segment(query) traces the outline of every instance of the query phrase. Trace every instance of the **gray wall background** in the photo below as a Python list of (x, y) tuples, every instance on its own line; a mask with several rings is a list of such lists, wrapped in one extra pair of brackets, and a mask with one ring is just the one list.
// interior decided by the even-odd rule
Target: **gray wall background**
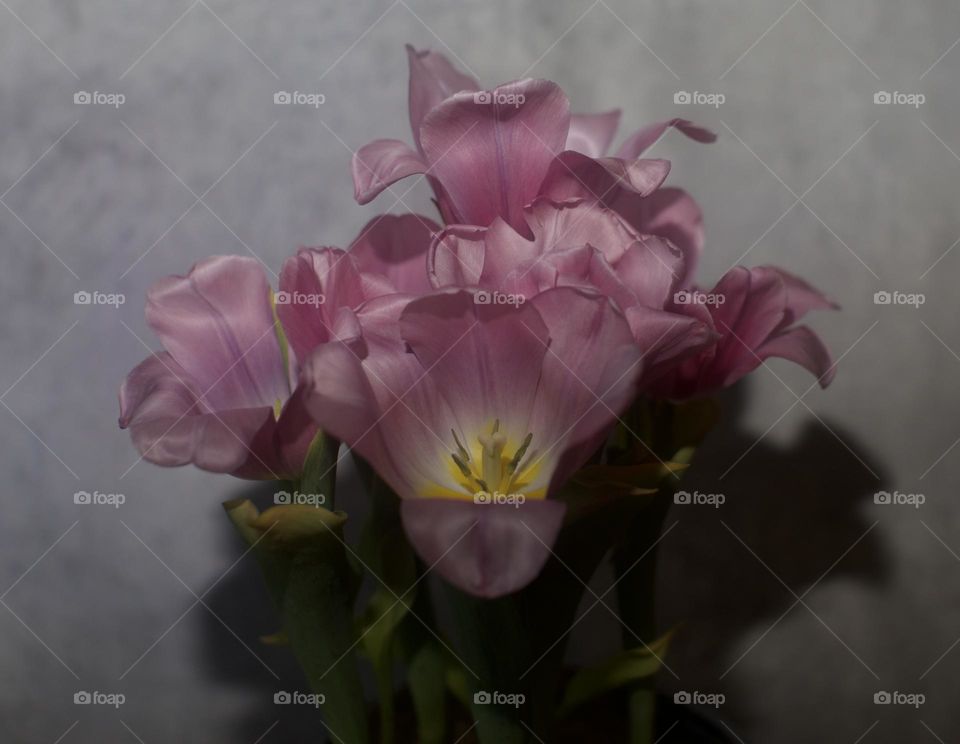
[[(563, 84), (578, 111), (622, 107), (625, 128), (678, 114), (713, 126), (721, 141), (702, 147), (672, 133), (655, 150), (674, 161), (671, 181), (688, 187), (705, 208), (709, 245), (701, 276), (711, 282), (735, 262), (775, 263), (808, 277), (844, 304), (843, 312), (812, 320), (842, 361), (835, 385), (821, 393), (802, 371), (774, 362), (726, 401), (727, 419), (702, 452), (688, 487), (727, 495), (721, 510), (678, 506), (671, 514), (659, 594), (665, 625), (685, 621), (661, 681), (665, 690), (724, 692), (728, 702), (715, 714), (741, 742), (947, 742), (960, 738), (954, 690), (960, 665), (960, 530), (955, 483), (960, 471), (958, 277), (960, 249), (958, 96), (960, 6), (948, 0), (796, 0), (484, 2), (282, 2), (272, 3), (9, 0), (0, 3), (0, 329), (0, 470), (4, 503), (0, 520), (0, 725), (8, 742), (297, 742), (296, 722), (272, 706), (272, 691), (301, 685), (284, 654), (260, 648), (256, 635), (275, 629), (255, 572), (230, 534), (218, 503), (243, 489), (238, 482), (192, 470), (164, 471), (140, 462), (117, 423), (116, 389), (124, 374), (156, 345), (142, 318), (142, 300), (149, 283), (212, 253), (254, 253), (275, 271), (298, 244), (343, 244), (393, 198), (362, 208), (352, 202), (349, 151), (378, 136), (407, 138), (404, 41), (448, 51), (490, 84), (531, 74)], [(574, 632), (574, 657), (589, 658), (609, 649), (619, 625), (600, 607)], [(321, 110), (273, 106), (272, 93), (278, 89), (323, 92)], [(74, 505), (77, 489), (123, 492), (128, 502), (119, 510)], [(72, 705), (77, 689), (125, 693), (121, 710)], [(123, 292), (128, 302), (118, 309), (73, 305), (76, 290)], [(921, 292), (927, 300), (921, 308), (874, 305), (876, 290)], [(874, 505), (873, 493), (880, 489), (925, 494), (922, 508)], [(872, 695), (881, 690), (924, 693), (923, 707), (875, 706)], [(122, 108), (73, 105), (77, 90), (124, 93)], [(721, 108), (673, 105), (677, 90), (724, 93)], [(873, 104), (878, 90), (925, 94), (921, 107)], [(393, 207), (431, 212), (422, 185)]]

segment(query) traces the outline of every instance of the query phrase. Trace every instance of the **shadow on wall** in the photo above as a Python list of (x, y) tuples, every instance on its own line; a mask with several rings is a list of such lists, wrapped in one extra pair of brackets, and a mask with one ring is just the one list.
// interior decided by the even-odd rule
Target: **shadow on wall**
[[(671, 534), (664, 539), (658, 567), (659, 614), (662, 628), (682, 626), (670, 653), (686, 684), (701, 680), (708, 689), (732, 689), (735, 672), (718, 682), (760, 636), (796, 603), (789, 615), (808, 612), (796, 598), (811, 602), (805, 592), (841, 579), (880, 585), (889, 575), (882, 535), (866, 514), (876, 492), (883, 489), (888, 478), (860, 443), (826, 417), (823, 424), (810, 415), (791, 442), (781, 446), (768, 437), (757, 442), (763, 431), (745, 431), (740, 420), (746, 394), (743, 384), (722, 397), (723, 420), (701, 448), (680, 487), (686, 491), (725, 495), (722, 507), (673, 505), (666, 526), (680, 520)], [(747, 694), (728, 695), (723, 718), (745, 721), (751, 719)], [(762, 645), (776, 642), (768, 635), (750, 653), (762, 653)], [(663, 687), (676, 688), (679, 683), (663, 674)], [(805, 410), (798, 407), (792, 415), (804, 416)]]
[[(715, 690), (718, 678), (766, 628), (797, 601), (771, 571), (799, 596), (819, 580), (824, 584), (841, 578), (880, 583), (887, 573), (880, 533), (872, 530), (863, 510), (886, 479), (861, 445), (829, 421), (825, 421), (857, 456), (853, 455), (820, 421), (810, 420), (792, 443), (780, 447), (767, 438), (756, 444), (760, 432), (745, 431), (740, 420), (746, 394), (742, 385), (722, 397), (723, 419), (701, 449), (680, 487), (687, 492), (724, 493), (723, 507), (673, 506), (666, 523), (680, 522), (662, 542), (658, 595), (662, 629), (681, 624), (668, 663), (682, 670), (685, 682), (701, 680)], [(206, 652), (204, 663), (212, 685), (243, 688), (251, 694), (248, 715), (227, 725), (223, 741), (254, 740), (278, 720), (267, 740), (274, 742), (317, 741), (324, 731), (318, 713), (304, 706), (275, 707), (272, 696), (279, 690), (307, 690), (302, 674), (287, 648), (263, 646), (258, 637), (275, 632), (281, 625), (253, 558), (248, 555), (215, 587), (207, 602), (251, 650), (246, 648), (209, 613), (197, 613)], [(343, 483), (338, 489), (354, 530), (362, 522), (362, 497), (354, 496), (359, 484)], [(265, 504), (275, 489), (270, 483), (241, 487), (236, 494)], [(749, 721), (750, 711), (737, 708), (737, 701), (750, 700), (748, 695), (735, 695), (725, 705), (725, 718)], [(239, 557), (245, 549), (224, 518), (224, 551)], [(721, 480), (720, 476), (752, 445), (750, 452)], [(668, 688), (677, 686), (664, 674), (660, 684)]]

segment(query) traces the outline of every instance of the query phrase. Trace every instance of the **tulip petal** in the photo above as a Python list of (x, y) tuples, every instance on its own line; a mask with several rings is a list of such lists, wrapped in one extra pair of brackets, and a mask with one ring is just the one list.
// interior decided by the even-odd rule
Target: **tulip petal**
[(620, 197), (610, 206), (640, 233), (659, 236), (667, 239), (683, 252), (684, 259), (684, 270), (679, 282), (680, 287), (689, 287), (695, 273), (704, 245), (703, 215), (699, 206), (691, 196), (680, 189), (665, 186), (645, 197), (623, 191)]
[(592, 114), (575, 114), (571, 116), (569, 129), (564, 150), (573, 150), (593, 158), (603, 157), (607, 152), (618, 128), (621, 115), (621, 110), (612, 110), (607, 112)]
[(270, 300), (270, 287), (259, 261), (248, 257), (226, 256), (207, 259), (196, 264), (186, 276), (167, 277), (155, 283), (148, 292), (146, 310), (147, 322), (161, 340), (165, 348), (193, 380), (211, 410), (272, 407), (277, 400), (285, 401), (290, 394), (290, 377), (281, 352)]
[(708, 325), (695, 318), (663, 310), (653, 309), (638, 305), (627, 309), (625, 314), (632, 333), (643, 354), (644, 371), (643, 384), (655, 381), (683, 361), (713, 343), (716, 337)]
[(612, 204), (622, 190), (645, 197), (652, 193), (662, 185), (670, 170), (669, 160), (647, 159), (626, 160), (614, 158), (591, 158), (583, 154), (567, 150), (554, 160), (543, 183), (541, 194), (554, 201), (581, 199), (605, 205)]
[(462, 91), (475, 91), (479, 89), (479, 83), (472, 77), (462, 73), (442, 54), (429, 50), (417, 50), (410, 45), (406, 45), (409, 67), (409, 110), (410, 122), (414, 138), (419, 148), (420, 140), (420, 126), (427, 113), (452, 95)]
[(569, 103), (560, 88), (552, 83), (540, 80), (525, 80), (500, 86), (488, 94), (459, 93), (446, 100), (426, 115), (421, 126), (421, 143), (430, 174), (443, 184), (450, 207), (461, 224), (488, 225), (499, 215), (516, 229), (526, 230), (521, 209), (534, 199), (555, 155), (562, 150), (569, 125)]
[(402, 141), (393, 139), (380, 139), (363, 146), (352, 157), (352, 170), (356, 201), (360, 204), (366, 204), (394, 183), (411, 175), (424, 173), (428, 167), (419, 154)]
[(650, 147), (659, 140), (664, 133), (671, 127), (676, 128), (688, 137), (702, 143), (713, 143), (717, 138), (715, 133), (705, 128), (683, 119), (676, 118), (671, 120), (654, 123), (643, 128), (630, 135), (618, 150), (617, 157), (629, 160), (638, 158)]
[(351, 244), (349, 251), (360, 271), (384, 276), (396, 292), (415, 294), (430, 292), (431, 287), (427, 273), (427, 256), (434, 234), (442, 229), (429, 219), (413, 214), (394, 215), (386, 214), (374, 218), (365, 226), (356, 240)]
[(836, 368), (829, 351), (823, 342), (812, 330), (805, 326), (799, 326), (777, 334), (763, 344), (757, 351), (757, 356), (764, 360), (771, 357), (783, 358), (796, 363), (808, 370), (817, 378), (821, 387), (826, 388), (832, 381), (835, 375)]
[(562, 483), (594, 454), (619, 414), (629, 405), (636, 395), (636, 385), (642, 373), (641, 353), (625, 319), (603, 295), (578, 289), (563, 287), (542, 292), (531, 301), (540, 314), (549, 333), (549, 351), (544, 358), (540, 382), (529, 429), (536, 438), (541, 431), (554, 440), (540, 444), (534, 456), (543, 458), (563, 455), (554, 474), (552, 484)]
[(412, 544), (424, 562), (456, 587), (472, 595), (487, 598), (499, 597), (521, 589), (536, 577), (549, 557), (564, 517), (565, 505), (556, 501), (529, 501), (517, 506), (501, 504), (476, 504), (472, 502), (442, 499), (412, 499), (402, 502), (401, 513), (404, 526)]
[[(280, 291), (276, 297), (276, 310), (289, 342), (298, 360), (305, 360), (317, 345), (331, 341), (337, 310), (342, 307), (356, 308), (376, 292), (376, 282), (372, 288), (358, 270), (350, 255), (340, 249), (326, 248), (316, 249), (304, 248), (285, 262), (280, 274)], [(384, 292), (390, 289), (384, 279), (379, 288)]]
[(272, 409), (266, 407), (212, 412), (201, 400), (197, 387), (186, 371), (167, 352), (151, 355), (131, 371), (122, 385), (120, 393), (121, 428), (129, 428), (134, 445), (144, 459), (154, 464), (169, 467), (193, 464), (202, 469), (220, 473), (233, 473), (257, 456), (249, 445), (263, 426), (273, 419)]
[[(405, 308), (400, 321), (402, 335), (455, 414), (457, 424), (463, 433), (475, 436), (485, 429), (498, 417), (504, 428), (523, 438), (535, 396), (547, 347), (547, 331), (536, 309), (527, 303), (515, 308), (510, 305), (478, 304), (473, 293), (465, 290), (435, 294), (415, 300)], [(453, 422), (440, 431), (442, 437)]]

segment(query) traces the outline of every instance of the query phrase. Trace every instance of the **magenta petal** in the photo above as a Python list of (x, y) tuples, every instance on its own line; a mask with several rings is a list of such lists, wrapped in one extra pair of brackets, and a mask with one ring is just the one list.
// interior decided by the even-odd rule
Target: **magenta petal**
[(370, 143), (360, 148), (351, 159), (356, 201), (361, 204), (366, 204), (395, 182), (411, 175), (424, 173), (427, 167), (417, 152), (413, 150), (403, 141), (391, 139), (381, 139)]
[(409, 110), (410, 122), (414, 138), (419, 147), (421, 122), (427, 113), (453, 94), (463, 91), (474, 91), (479, 89), (479, 83), (471, 76), (461, 73), (444, 55), (428, 50), (418, 50), (407, 44), (409, 71)]
[(644, 198), (634, 194), (626, 193), (611, 206), (640, 233), (660, 236), (669, 240), (682, 251), (684, 258), (684, 270), (679, 282), (681, 287), (689, 286), (695, 273), (704, 245), (703, 212), (691, 196), (680, 189), (665, 186)]
[(661, 186), (670, 171), (670, 161), (654, 159), (625, 160), (614, 158), (595, 159), (569, 150), (560, 154), (553, 162), (543, 184), (542, 195), (554, 201), (562, 201), (572, 199), (582, 199), (603, 204), (614, 202), (621, 190), (647, 196)]
[(286, 400), (290, 393), (289, 374), (282, 357), (270, 300), (270, 286), (259, 262), (252, 258), (228, 256), (210, 258), (197, 263), (185, 277), (171, 276), (156, 282), (148, 292), (146, 311), (147, 322), (161, 340), (165, 348), (196, 384), (199, 392), (212, 410), (272, 407), (277, 400)]
[(540, 572), (547, 560), (563, 521), (566, 506), (560, 502), (545, 500), (530, 500), (518, 506), (478, 504), (472, 502), (443, 499), (413, 499), (402, 502), (401, 515), (408, 537), (423, 561), (456, 587), (475, 596), (493, 598), (514, 592), (529, 584)]
[(333, 336), (333, 327), (339, 307), (356, 308), (368, 298), (368, 288), (350, 256), (342, 250), (329, 248), (315, 249), (304, 248), (285, 262), (280, 274), (280, 290), (276, 297), (276, 310), (290, 344), (298, 360), (304, 360), (317, 345), (328, 342)]
[(696, 318), (637, 305), (626, 310), (626, 317), (636, 341), (643, 354), (644, 370), (643, 383), (651, 382), (659, 378), (680, 363), (715, 342), (716, 336), (707, 325)]
[(254, 454), (248, 444), (273, 416), (270, 407), (213, 412), (200, 401), (199, 392), (185, 370), (167, 353), (159, 353), (147, 358), (129, 373), (120, 390), (121, 428), (130, 428), (131, 440), (144, 459), (158, 465), (170, 467), (193, 463), (203, 469), (221, 473), (231, 473), (241, 468)]
[(555, 155), (563, 149), (569, 124), (569, 104), (561, 89), (553, 83), (540, 80), (524, 80), (500, 86), (491, 92), (482, 94), (460, 93), (449, 98), (427, 114), (421, 126), (421, 143), (430, 174), (442, 183), (451, 208), (462, 224), (488, 225), (499, 215), (516, 229), (526, 230), (521, 209), (534, 199)]
[(619, 124), (621, 113), (619, 109), (596, 114), (575, 114), (571, 116), (569, 130), (564, 150), (572, 150), (594, 158), (599, 158), (606, 154), (612, 142)]
[(420, 294), (430, 291), (431, 287), (427, 273), (427, 256), (434, 234), (442, 229), (432, 221), (415, 214), (392, 215), (387, 214), (376, 217), (367, 224), (350, 247), (349, 251), (360, 271), (380, 275), (386, 278), (396, 292)]
[(806, 326), (800, 326), (775, 335), (757, 350), (757, 355), (762, 359), (773, 357), (780, 357), (796, 363), (808, 370), (817, 378), (821, 387), (826, 388), (833, 380), (836, 369), (829, 350), (818, 336)]
[(672, 126), (696, 141), (706, 143), (714, 142), (717, 137), (715, 133), (690, 121), (677, 118), (671, 120), (655, 123), (641, 129), (632, 134), (618, 149), (617, 157), (630, 160), (640, 157), (651, 146)]

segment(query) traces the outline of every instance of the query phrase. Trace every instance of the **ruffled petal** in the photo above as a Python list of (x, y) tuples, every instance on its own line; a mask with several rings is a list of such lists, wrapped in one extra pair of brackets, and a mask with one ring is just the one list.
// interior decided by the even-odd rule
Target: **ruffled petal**
[(573, 199), (595, 202), (604, 205), (612, 204), (622, 190), (645, 197), (652, 193), (662, 185), (670, 170), (670, 161), (655, 159), (626, 160), (615, 158), (602, 158), (596, 159), (569, 150), (560, 154), (551, 165), (541, 190), (542, 195), (557, 202)]
[[(328, 248), (304, 248), (285, 262), (280, 274), (280, 290), (276, 296), (276, 310), (289, 342), (298, 360), (305, 360), (316, 346), (331, 340), (337, 311), (342, 307), (356, 308), (375, 293), (376, 282), (371, 286), (360, 273), (350, 255), (340, 249)], [(381, 289), (388, 291), (389, 287), (384, 280)]]
[(684, 253), (684, 270), (679, 282), (680, 287), (688, 287), (693, 280), (704, 246), (703, 216), (700, 207), (690, 195), (680, 189), (663, 186), (645, 198), (631, 193), (624, 193), (610, 206), (640, 233), (659, 236), (667, 239)]

